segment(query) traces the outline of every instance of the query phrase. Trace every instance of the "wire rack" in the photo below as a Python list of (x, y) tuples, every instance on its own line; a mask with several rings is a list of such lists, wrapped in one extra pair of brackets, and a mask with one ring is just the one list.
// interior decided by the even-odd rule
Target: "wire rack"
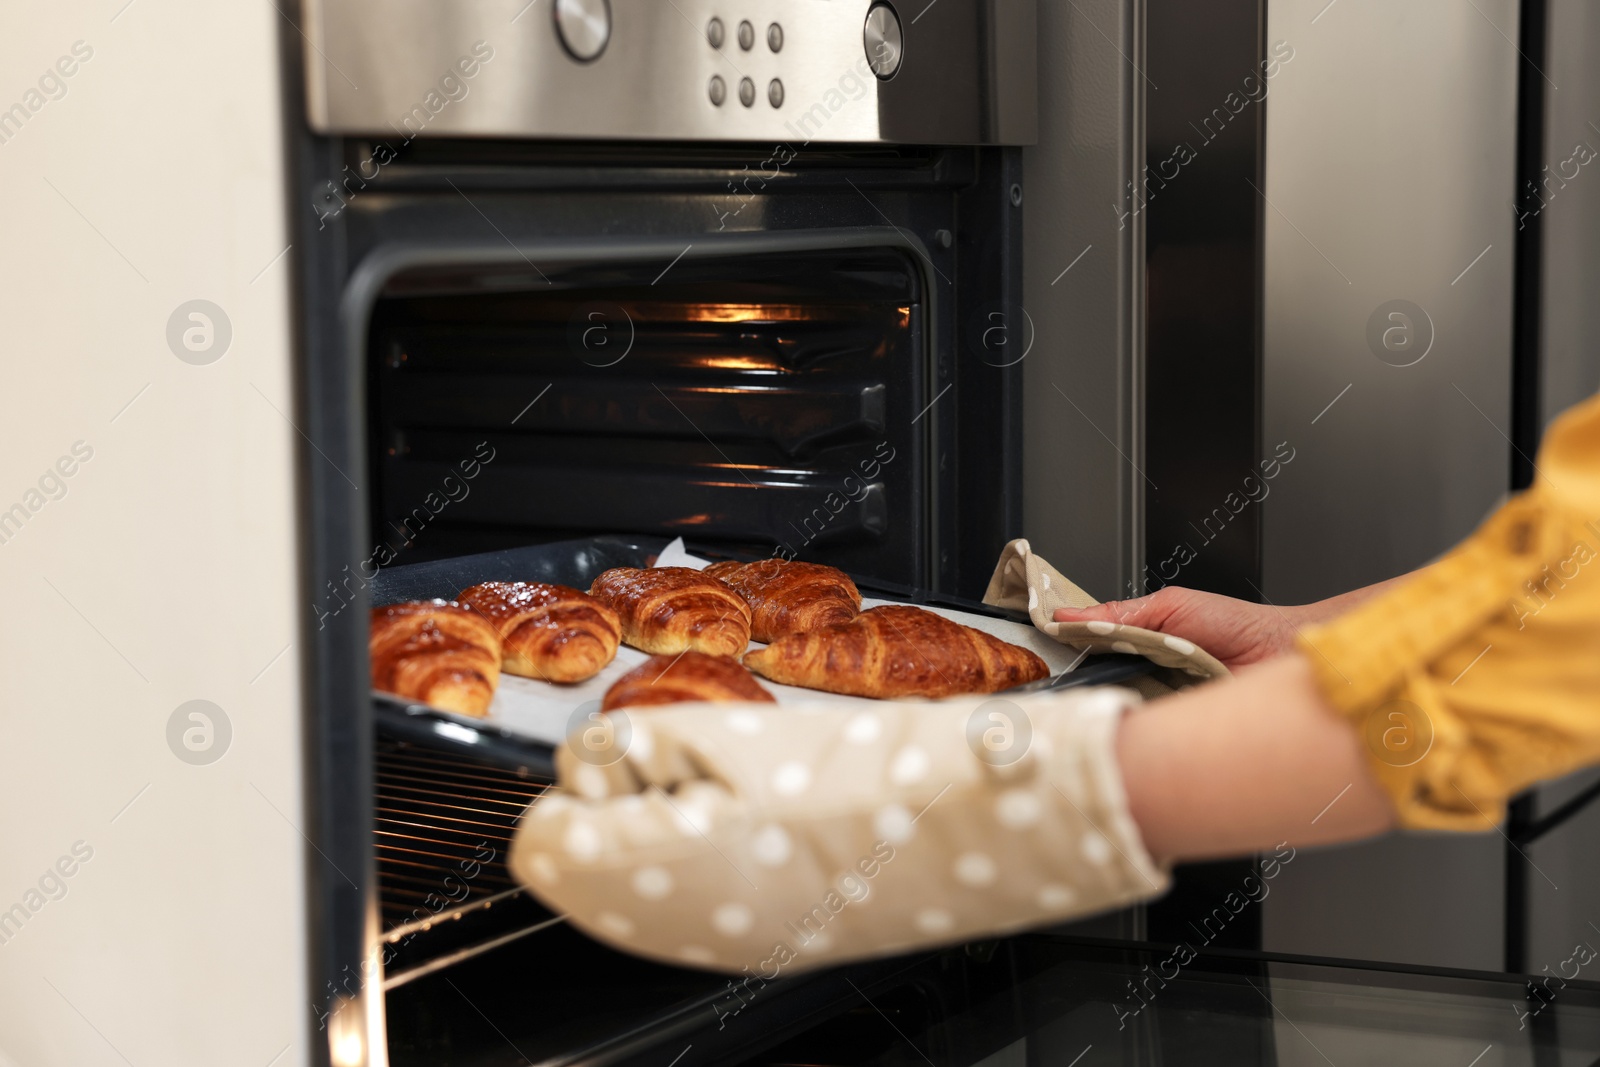
[(523, 811), (550, 786), (549, 781), (528, 773), (510, 771), (457, 754), (379, 736), (376, 746), (375, 848), (385, 940), (393, 943), (430, 930), (440, 924), (524, 895), (505, 867), (514, 828)]

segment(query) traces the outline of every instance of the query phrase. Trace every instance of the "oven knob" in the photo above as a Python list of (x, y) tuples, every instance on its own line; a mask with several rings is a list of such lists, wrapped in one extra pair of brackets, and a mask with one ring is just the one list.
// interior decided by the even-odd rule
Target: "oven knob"
[(581, 62), (589, 62), (599, 57), (608, 43), (611, 31), (611, 17), (608, 0), (555, 0), (554, 15), (557, 31), (563, 46), (572, 57)]
[(713, 17), (708, 24), (707, 37), (708, 42), (713, 49), (721, 49), (724, 42), (724, 25), (719, 18)]
[(893, 8), (888, 3), (879, 3), (869, 10), (864, 29), (864, 45), (869, 65), (877, 77), (884, 80), (892, 78), (900, 66), (903, 53), (903, 40), (901, 24)]
[(718, 75), (713, 75), (709, 83), (709, 97), (712, 104), (719, 107), (723, 104), (726, 97), (726, 88), (724, 80)]
[(740, 22), (737, 31), (738, 42), (742, 50), (749, 51), (754, 45), (754, 28), (748, 20)]
[(756, 93), (754, 82), (748, 76), (741, 79), (739, 90), (740, 102), (746, 107), (750, 107), (754, 104)]
[(775, 22), (769, 25), (767, 32), (767, 40), (770, 50), (774, 53), (780, 52), (783, 46), (784, 37), (782, 27)]

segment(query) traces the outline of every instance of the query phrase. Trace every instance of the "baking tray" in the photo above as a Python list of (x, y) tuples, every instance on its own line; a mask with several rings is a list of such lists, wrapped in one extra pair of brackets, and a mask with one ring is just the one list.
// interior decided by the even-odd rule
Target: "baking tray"
[[(554, 751), (575, 718), (598, 708), (598, 701), (615, 679), (649, 657), (624, 645), (611, 665), (587, 682), (561, 686), (504, 674), (487, 718), (462, 716), (374, 691), (374, 713), (379, 732), (401, 740), (459, 751), (525, 775), (554, 776)], [(370, 586), (374, 605), (429, 598), (453, 599), (461, 590), (484, 581), (536, 581), (562, 584), (585, 590), (599, 573), (614, 566), (650, 566), (670, 542), (661, 537), (607, 535), (384, 568)], [(1035, 650), (1061, 678), (1061, 687), (1119, 682), (1157, 669), (1143, 657), (1114, 654), (1085, 656), (1040, 634), (1023, 613), (994, 608), (980, 603), (856, 577), (867, 607), (879, 602), (913, 603)], [(804, 700), (869, 705), (875, 701), (774, 684), (762, 678), (761, 682), (782, 704)], [(727, 558), (715, 550), (689, 544), (688, 551), (702, 558)]]

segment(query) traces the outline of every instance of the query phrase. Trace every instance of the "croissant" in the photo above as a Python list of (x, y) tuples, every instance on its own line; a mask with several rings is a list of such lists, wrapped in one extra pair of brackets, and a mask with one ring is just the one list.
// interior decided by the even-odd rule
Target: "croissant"
[(690, 568), (672, 567), (645, 569), (623, 567), (605, 571), (594, 580), (589, 593), (615, 611), (620, 620), (622, 641), (635, 648), (652, 654), (674, 654), (689, 649), (715, 655), (738, 655), (749, 643), (751, 612), (743, 598), (723, 582)]
[(603, 698), (601, 711), (690, 701), (703, 702), (749, 701), (776, 703), (775, 698), (743, 667), (732, 657), (710, 655), (690, 650), (675, 656), (657, 655), (625, 674), (614, 683)]
[(842, 570), (826, 565), (771, 558), (752, 563), (724, 562), (711, 565), (703, 572), (725, 582), (746, 599), (752, 611), (752, 639), (761, 642), (771, 642), (790, 634), (801, 633), (850, 620), (860, 611), (861, 597), (853, 581)]
[(879, 698), (914, 696), (937, 697), (1002, 690), (1049, 675), (1047, 664), (1034, 653), (928, 611), (909, 605), (884, 605), (862, 612), (849, 622), (806, 633), (790, 635), (744, 656), (743, 664), (771, 681), (837, 693)]
[(578, 682), (593, 676), (614, 658), (620, 638), (620, 621), (611, 609), (583, 592), (561, 585), (521, 582), (486, 582), (458, 593), (457, 601), (485, 617), (498, 630), (503, 642), (502, 669), (508, 673), (555, 682)]
[(486, 619), (454, 602), (439, 599), (403, 603), (371, 609), (369, 636), (372, 688), (463, 714), (481, 716), (487, 713), (499, 679), (502, 643), (499, 634)]

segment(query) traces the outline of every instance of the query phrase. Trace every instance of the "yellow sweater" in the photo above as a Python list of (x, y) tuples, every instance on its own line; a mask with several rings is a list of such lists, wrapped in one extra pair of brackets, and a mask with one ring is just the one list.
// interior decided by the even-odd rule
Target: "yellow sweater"
[(1376, 774), (1393, 799), (1403, 826), (1461, 830), (1485, 830), (1503, 819), (1506, 799), (1533, 783), (1600, 761), (1600, 401), (1598, 395), (1563, 415), (1550, 429), (1541, 448), (1534, 487), (1510, 499), (1465, 542), (1403, 584), (1327, 624), (1307, 629), (1298, 640), (1326, 696), (1362, 732)]

